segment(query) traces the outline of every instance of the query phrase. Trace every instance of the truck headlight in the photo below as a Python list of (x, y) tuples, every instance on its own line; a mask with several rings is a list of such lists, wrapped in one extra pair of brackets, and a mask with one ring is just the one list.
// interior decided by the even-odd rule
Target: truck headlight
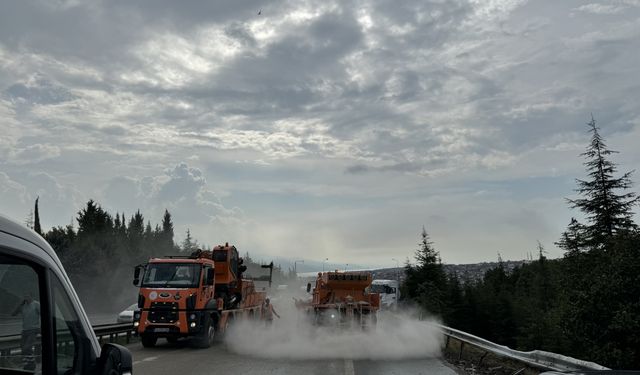
[(135, 327), (138, 327), (139, 326), (139, 322), (137, 321), (133, 323), (134, 328)]
[(194, 320), (196, 319), (196, 315), (192, 313), (189, 317), (190, 320)]
[(196, 327), (196, 323), (195, 322), (191, 322), (190, 325), (191, 328), (195, 328)]

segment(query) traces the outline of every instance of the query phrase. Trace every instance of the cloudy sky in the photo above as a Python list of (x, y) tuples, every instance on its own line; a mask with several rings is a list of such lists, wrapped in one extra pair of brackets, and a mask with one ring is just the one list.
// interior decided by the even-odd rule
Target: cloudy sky
[(575, 213), (564, 202), (584, 173), (580, 156), (588, 140), (585, 124), (593, 113), (622, 171), (640, 167), (640, 1), (473, 0), (361, 1), (256, 1), (0, 0), (0, 212), (23, 222), (39, 195), (42, 226), (67, 225), (90, 197), (111, 212), (133, 213), (138, 207), (154, 226), (166, 207), (174, 216), (179, 242), (188, 226), (196, 238), (210, 246), (227, 241), (255, 254), (376, 265), (395, 265), (391, 258), (403, 260), (412, 255), (424, 224), (446, 263), (493, 261), (499, 251), (504, 259), (522, 259), (541, 242), (553, 257), (562, 254), (553, 244)]

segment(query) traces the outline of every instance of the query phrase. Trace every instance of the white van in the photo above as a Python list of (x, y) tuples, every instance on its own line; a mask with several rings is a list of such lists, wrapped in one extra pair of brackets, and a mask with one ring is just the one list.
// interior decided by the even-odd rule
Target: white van
[(105, 344), (101, 348), (88, 319), (57, 255), (42, 237), (29, 229), (0, 215), (0, 302), (0, 374), (132, 374), (132, 358), (128, 349), (115, 344)]

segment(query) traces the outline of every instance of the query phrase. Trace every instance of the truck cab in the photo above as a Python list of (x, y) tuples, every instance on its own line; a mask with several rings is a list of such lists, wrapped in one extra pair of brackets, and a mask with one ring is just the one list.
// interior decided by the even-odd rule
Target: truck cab
[(166, 256), (162, 258), (151, 258), (147, 264), (136, 266), (134, 273), (134, 285), (140, 286), (138, 303), (139, 311), (134, 312), (134, 326), (141, 339), (143, 346), (148, 347), (154, 346), (159, 338), (164, 338), (171, 343), (181, 338), (189, 338), (194, 347), (207, 348), (212, 344), (215, 337), (222, 337), (228, 324), (237, 318), (254, 318), (260, 315), (265, 293), (256, 291), (252, 280), (243, 280), (242, 275), (246, 268), (235, 247), (227, 243), (216, 247), (211, 251), (197, 250), (189, 255)]
[(218, 321), (216, 301), (214, 297), (215, 279), (215, 265), (210, 251), (199, 251), (187, 256), (169, 256), (162, 258), (151, 258), (147, 264), (136, 267), (134, 275), (134, 285), (140, 285), (138, 301), (139, 310), (134, 313), (134, 326), (141, 339), (143, 346), (148, 347), (155, 346), (158, 338), (165, 338), (172, 343), (183, 337), (194, 337), (193, 343), (198, 347), (209, 347), (213, 340)]
[(4, 374), (130, 374), (132, 370), (132, 358), (127, 348), (114, 344), (100, 345), (77, 295), (57, 255), (44, 239), (33, 231), (0, 215), (0, 309), (0, 372)]
[(378, 293), (380, 296), (380, 305), (381, 309), (388, 310), (396, 310), (398, 305), (399, 293), (398, 280), (374, 279), (370, 287), (370, 292), (374, 293)]

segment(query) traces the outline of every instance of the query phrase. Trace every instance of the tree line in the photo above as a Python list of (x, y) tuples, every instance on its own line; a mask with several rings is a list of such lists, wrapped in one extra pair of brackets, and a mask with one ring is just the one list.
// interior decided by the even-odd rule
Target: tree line
[(129, 219), (122, 213), (110, 214), (92, 199), (77, 213), (76, 221), (77, 225), (56, 226), (43, 233), (40, 223), (37, 198), (32, 223), (27, 223), (49, 243), (62, 262), (84, 305), (92, 312), (117, 311), (135, 302), (137, 291), (132, 284), (133, 266), (143, 263), (151, 257), (174, 254), (182, 249), (174, 243), (174, 227), (170, 213), (166, 209), (161, 223), (152, 227), (150, 221), (146, 221), (142, 213), (138, 210)]
[(415, 263), (405, 265), (406, 279), (402, 286), (404, 298), (416, 304), (429, 313), (442, 319), (444, 324), (520, 350), (545, 350), (596, 362), (615, 369), (640, 369), (640, 231), (633, 220), (633, 207), (638, 204), (638, 197), (632, 190), (631, 171), (616, 177), (617, 167), (609, 158), (614, 152), (607, 147), (592, 117), (589, 127), (591, 141), (583, 155), (587, 174), (586, 180), (576, 180), (579, 199), (566, 199), (570, 206), (582, 212), (585, 222), (572, 219), (556, 244), (565, 252), (561, 259), (547, 259), (542, 245), (538, 244), (538, 259), (507, 272), (501, 263), (494, 269), (487, 271), (482, 280), (461, 282), (455, 274), (447, 275), (426, 230), (422, 231), (420, 245), (416, 252)]
[[(27, 225), (42, 236), (52, 247), (57, 254), (76, 289), (83, 304), (90, 312), (110, 312), (119, 311), (132, 304), (137, 300), (137, 288), (132, 285), (133, 270), (136, 265), (146, 263), (151, 257), (161, 257), (167, 255), (190, 254), (197, 249), (211, 250), (211, 248), (198, 242), (187, 228), (185, 239), (178, 245), (174, 241), (174, 226), (171, 214), (166, 209), (160, 224), (153, 226), (150, 221), (145, 219), (139, 209), (129, 218), (123, 213), (110, 214), (92, 199), (77, 213), (75, 229), (72, 224), (54, 227), (45, 232), (42, 231), (37, 197), (34, 209), (27, 219)], [(280, 266), (276, 265), (273, 270), (273, 279), (275, 283), (282, 283), (296, 277), (291, 272), (285, 273)], [(256, 276), (263, 276), (264, 270), (246, 252), (245, 263)]]

